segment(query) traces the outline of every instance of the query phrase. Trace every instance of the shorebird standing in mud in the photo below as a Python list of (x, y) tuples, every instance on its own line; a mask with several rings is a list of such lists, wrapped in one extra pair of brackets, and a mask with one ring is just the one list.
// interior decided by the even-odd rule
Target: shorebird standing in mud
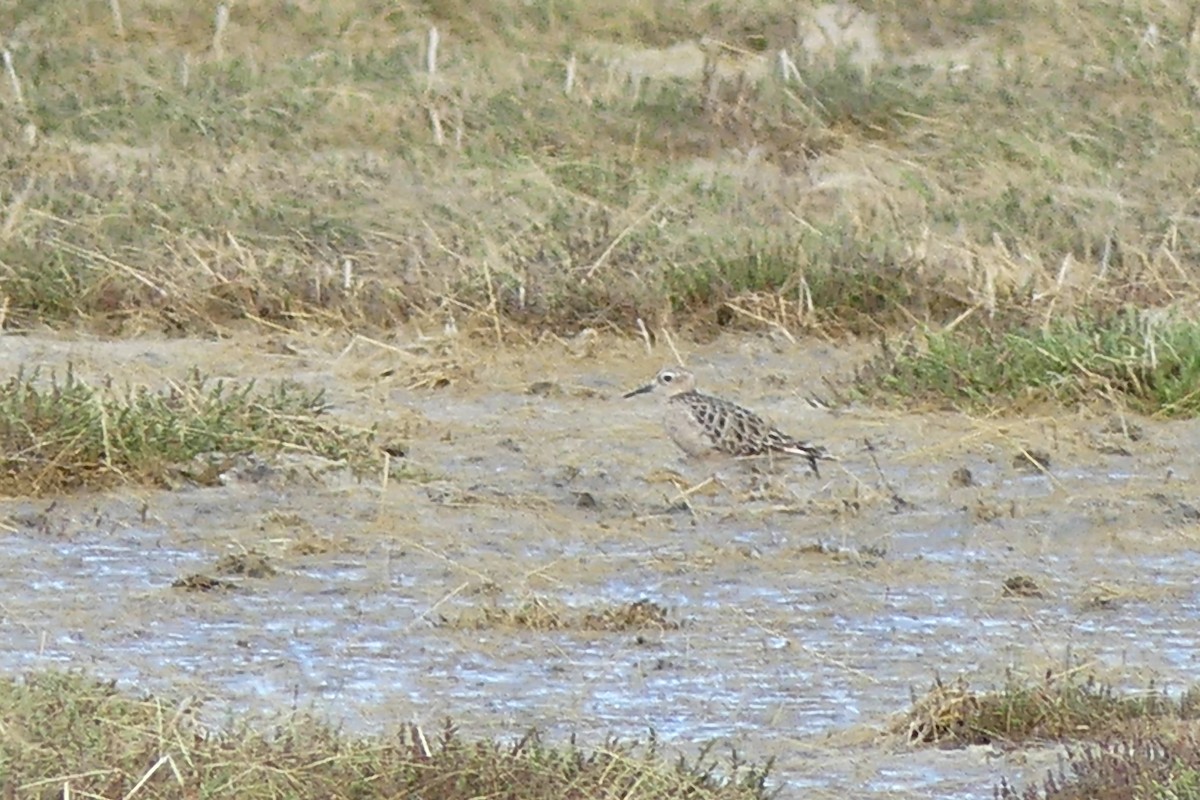
[(660, 392), (667, 397), (663, 425), (670, 438), (688, 455), (695, 457), (718, 453), (739, 457), (790, 455), (806, 459), (813, 473), (819, 477), (818, 460), (831, 458), (825, 449), (793, 438), (773, 427), (752, 411), (729, 401), (697, 391), (694, 374), (682, 367), (666, 367), (659, 371), (652, 382), (625, 394), (625, 398), (649, 392)]

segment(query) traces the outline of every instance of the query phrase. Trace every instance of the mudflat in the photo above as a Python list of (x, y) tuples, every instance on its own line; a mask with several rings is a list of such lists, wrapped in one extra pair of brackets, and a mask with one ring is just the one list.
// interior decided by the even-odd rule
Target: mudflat
[(995, 420), (933, 409), (920, 413), (820, 404), (866, 350), (743, 333), (676, 345), (706, 390), (745, 403), (791, 434), (825, 446), (838, 458), (814, 478), (803, 463), (686, 460), (666, 436), (654, 398), (620, 398), (676, 356), (665, 348), (600, 335), (499, 347), (462, 337), (403, 334), (388, 340), (292, 333), (219, 339), (94, 339), (34, 335), (5, 338), (9, 360), (122, 384), (160, 387), (196, 369), (237, 382), (287, 379), (327, 391), (331, 420), (378, 428), (389, 443), (388, 477), (354, 479), (334, 464), (283, 456), (255, 470), (231, 470), (223, 485), (154, 490), (130, 486), (99, 494), (5, 499), (0, 506), (0, 662), (8, 672), (76, 666), (147, 689), (194, 692), (213, 725), (232, 711), (270, 714), (302, 706), (362, 732), (452, 716), (466, 732), (505, 737), (535, 726), (555, 737), (656, 736), (686, 752), (714, 740), (753, 760), (775, 756), (777, 780), (810, 796), (987, 797), (998, 777), (1038, 779), (1055, 752), (911, 748), (902, 716), (936, 678), (965, 676), (978, 686), (1001, 685), (1011, 671), (1029, 675), (1083, 668), (1118, 687), (1179, 686), (1194, 678), (1200, 626), (1194, 453), (1200, 434), (1194, 421), (1161, 422), (1089, 409)]

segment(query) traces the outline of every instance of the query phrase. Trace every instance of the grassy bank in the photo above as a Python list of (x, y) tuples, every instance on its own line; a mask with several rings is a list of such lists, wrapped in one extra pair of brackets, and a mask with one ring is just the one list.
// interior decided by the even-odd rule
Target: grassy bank
[(0, 387), (0, 495), (42, 495), (77, 489), (95, 489), (119, 483), (170, 486), (185, 484), (214, 485), (230, 470), (254, 469), (258, 458), (283, 454), (314, 458), (361, 473), (380, 470), (384, 458), (373, 431), (360, 430), (328, 420), (323, 395), (286, 381), (267, 386), (209, 381), (195, 373), (187, 383), (172, 385), (160, 391), (85, 382), (69, 371), (60, 377), (20, 371)]
[(424, 731), (415, 725), (390, 737), (355, 737), (301, 716), (277, 723), (264, 733), (241, 725), (221, 733), (206, 732), (191, 719), (195, 710), (186, 703), (128, 696), (109, 685), (70, 674), (33, 674), (22, 680), (0, 679), (0, 779), (10, 796), (29, 797), (190, 798), (195, 797), (290, 798), (374, 798), (419, 797), (441, 799), (491, 797), (558, 798), (651, 798), (688, 797), (700, 800), (748, 800), (768, 797), (765, 768), (735, 763), (718, 765), (710, 759), (668, 761), (653, 742), (643, 746), (613, 742), (589, 751), (572, 745), (551, 746), (531, 733), (510, 744), (468, 740), (448, 722), (441, 731)]
[(1057, 319), (1039, 327), (1016, 326), (1006, 329), (987, 328), (928, 332), (918, 340), (910, 339), (899, 345), (884, 343), (876, 357), (861, 368), (855, 382), (856, 393), (864, 397), (937, 404), (978, 413), (1026, 408), (1043, 404), (1074, 406), (1093, 403), (1164, 417), (1190, 417), (1200, 413), (1200, 326), (1192, 319), (1125, 312), (1088, 318)]
[(993, 323), (1195, 298), (1197, 249), (1193, 181), (1200, 159), (1193, 117), (1195, 52), (1188, 9), (1148, 3), (1049, 3), (863, 2), (860, 14), (838, 16), (840, 50), (816, 47), (807, 11), (779, 0), (743, 4), (583, 3), (327, 3), (309, 6), (238, 2), (220, 26), (209, 7), (182, 2), (92, 4), (23, 0), (0, 12), (12, 69), (0, 83), (0, 265), (6, 326), (84, 324), (107, 331), (216, 331), (237, 320), (313, 325), (388, 326), (415, 315), (487, 320), (489, 331), (633, 324), (742, 325), (866, 332), (924, 321), (942, 323), (970, 309)]

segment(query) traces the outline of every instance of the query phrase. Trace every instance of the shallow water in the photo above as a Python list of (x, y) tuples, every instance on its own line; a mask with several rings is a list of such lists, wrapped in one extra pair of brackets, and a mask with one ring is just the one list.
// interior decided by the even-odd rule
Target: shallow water
[[(979, 421), (952, 414), (899, 415), (861, 409), (838, 415), (812, 409), (784, 379), (798, 358), (833, 374), (847, 362), (837, 351), (793, 349), (765, 339), (712, 344), (694, 364), (714, 389), (767, 412), (782, 426), (830, 445), (843, 459), (817, 480), (786, 466), (764, 476), (741, 464), (715, 466), (725, 489), (691, 496), (692, 512), (670, 511), (680, 493), (657, 473), (670, 469), (699, 484), (714, 468), (683, 462), (658, 431), (655, 404), (614, 399), (659, 365), (633, 350), (583, 359), (537, 351), (479, 362), (474, 380), (439, 391), (409, 391), (376, 378), (381, 368), (318, 352), (304, 356), (305, 379), (325, 387), (350, 419), (412, 413), (422, 420), (408, 457), (435, 476), (428, 484), (234, 485), (226, 488), (5, 503), (0, 510), (0, 666), (8, 672), (74, 665), (152, 691), (195, 694), (204, 700), (204, 719), (219, 725), (230, 712), (308, 708), (359, 731), (382, 731), (412, 720), (435, 728), (450, 714), (466, 732), (513, 737), (535, 725), (554, 737), (657, 737), (688, 751), (713, 738), (752, 759), (775, 755), (785, 796), (990, 797), (994, 781), (1041, 775), (1053, 752), (1012, 757), (985, 748), (912, 750), (885, 732), (933, 678), (966, 675), (977, 689), (1000, 685), (1009, 669), (1032, 676), (1079, 665), (1120, 686), (1179, 688), (1199, 672), (1200, 588), (1196, 586), (1198, 522), (1186, 509), (1196, 425), (1144, 423), (1146, 438), (1126, 444), (1132, 456), (1106, 455), (1091, 445), (1104, 418)], [(491, 604), (512, 608), (536, 595), (584, 612), (648, 598), (668, 608), (679, 629), (618, 632), (473, 629), (446, 623)], [(248, 350), (231, 359), (233, 343), (140, 343), (154, 358), (84, 348), (97, 375), (131, 365), (139, 380), (165, 378), (205, 358), (259, 377), (296, 374), (296, 363)], [(264, 553), (280, 572), (268, 578), (232, 578), (237, 590), (194, 594), (170, 587), (177, 578), (211, 570), (218, 556), (251, 549)], [(1050, 475), (1024, 472), (1011, 461), (1022, 446), (1050, 450)], [(1004, 597), (1004, 580), (1028, 575), (1046, 592), (1043, 598)], [(75, 342), (23, 343), (48, 359), (80, 356)], [(754, 363), (759, 380), (720, 381), (715, 365)], [(562, 390), (543, 397), (524, 394), (524, 387), (550, 375)], [(950, 486), (950, 473), (965, 465), (978, 485)], [(296, 547), (309, 540), (324, 543), (319, 553)], [(861, 445), (871, 439), (879, 469)]]

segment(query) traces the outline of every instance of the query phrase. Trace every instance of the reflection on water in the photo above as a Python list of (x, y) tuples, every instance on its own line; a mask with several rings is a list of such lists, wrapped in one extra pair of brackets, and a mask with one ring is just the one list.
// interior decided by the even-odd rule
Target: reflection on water
[[(0, 658), (6, 671), (79, 665), (151, 690), (175, 691), (181, 683), (209, 697), (208, 718), (218, 725), (230, 710), (288, 709), (294, 703), (363, 730), (415, 718), (429, 725), (448, 713), (504, 735), (535, 724), (553, 735), (641, 737), (653, 729), (662, 740), (689, 744), (713, 738), (732, 741), (749, 756), (763, 740), (799, 741), (860, 724), (882, 726), (936, 675), (980, 674), (998, 682), (1015, 652), (1040, 648), (1047, 660), (1063, 657), (1063, 644), (1113, 667), (1144, 663), (1166, 683), (1196, 672), (1200, 589), (1123, 603), (1118, 609), (1082, 610), (1074, 591), (1088, 575), (1071, 576), (1069, 553), (1024, 564), (1042, 567), (1051, 596), (1043, 600), (996, 600), (1002, 577), (981, 535), (964, 549), (962, 532), (945, 525), (921, 535), (910, 518), (892, 534), (887, 562), (937, 565), (939, 577), (906, 576), (853, 561), (809, 560), (780, 573), (770, 550), (791, 547), (791, 537), (777, 532), (756, 537), (757, 556), (701, 569), (662, 569), (662, 562), (684, 563), (700, 551), (696, 546), (655, 547), (656, 562), (629, 546), (605, 559), (610, 568), (596, 585), (563, 587), (557, 596), (579, 607), (598, 601), (627, 602), (649, 595), (671, 607), (681, 629), (641, 634), (458, 630), (433, 624), (456, 609), (438, 559), (399, 559), (385, 572), (369, 560), (343, 557), (304, 565), (224, 594), (194, 595), (169, 588), (174, 579), (212, 563), (201, 551), (163, 546), (163, 532), (133, 528), (57, 541), (18, 533), (0, 538), (3, 649)], [(931, 754), (884, 753), (869, 776), (851, 764), (825, 759), (818, 770), (796, 749), (782, 760), (780, 777), (813, 789), (855, 786), (884, 796), (987, 796), (998, 766), (978, 758), (965, 775), (963, 761)], [(1197, 554), (1135, 555), (1116, 549), (1089, 555), (1088, 567), (1102, 575), (1137, 573), (1157, 587), (1194, 586)]]

